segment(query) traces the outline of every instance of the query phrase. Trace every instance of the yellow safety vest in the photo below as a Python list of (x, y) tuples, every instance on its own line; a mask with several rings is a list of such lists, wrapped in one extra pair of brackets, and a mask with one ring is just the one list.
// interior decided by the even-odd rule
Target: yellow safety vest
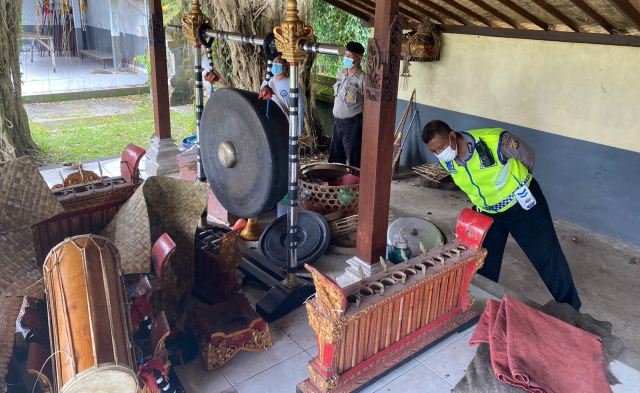
[[(529, 185), (532, 178), (525, 165), (516, 159), (510, 158), (505, 161), (500, 153), (501, 135), (507, 131), (500, 128), (470, 130), (466, 132), (474, 140), (474, 149), (472, 154), (462, 166), (458, 165), (455, 160), (448, 162), (439, 162), (450, 173), (454, 181), (468, 196), (473, 204), (484, 212), (493, 213), (505, 211), (518, 202), (513, 193), (523, 185)], [(494, 159), (494, 164), (489, 166), (483, 165), (476, 145), (480, 140), (484, 142)]]

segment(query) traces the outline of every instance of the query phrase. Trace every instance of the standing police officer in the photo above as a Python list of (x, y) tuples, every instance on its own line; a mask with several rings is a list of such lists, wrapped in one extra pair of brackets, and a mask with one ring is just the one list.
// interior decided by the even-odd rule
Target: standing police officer
[(329, 154), (328, 162), (342, 163), (360, 168), (362, 137), (362, 126), (363, 120), (362, 115), (364, 99), (364, 74), (360, 64), (365, 50), (361, 44), (356, 42), (348, 42), (343, 61), (345, 69), (340, 72), (334, 85), (334, 104), (333, 111), (334, 121), (333, 132)]
[(482, 245), (489, 251), (483, 267), (479, 270), (480, 274), (496, 282), (499, 278), (503, 255), (508, 235), (511, 234), (530, 260), (556, 301), (569, 304), (576, 309), (581, 308), (581, 302), (574, 284), (571, 272), (558, 240), (547, 203), (539, 185), (531, 173), (534, 161), (534, 150), (512, 134), (500, 128), (479, 129), (462, 132), (453, 131), (445, 122), (433, 120), (424, 127), (422, 137), (429, 150), (434, 153), (442, 165), (451, 175), (455, 183), (468, 195), (476, 210), (494, 219)]

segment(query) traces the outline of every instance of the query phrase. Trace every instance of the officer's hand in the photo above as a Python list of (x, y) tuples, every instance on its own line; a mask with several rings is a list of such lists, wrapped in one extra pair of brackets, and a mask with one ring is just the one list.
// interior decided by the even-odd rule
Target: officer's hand
[(268, 100), (272, 98), (273, 94), (273, 90), (269, 87), (266, 86), (261, 89), (260, 88), (259, 97), (261, 99)]
[(204, 78), (207, 82), (212, 83), (214, 83), (220, 81), (220, 76), (214, 71), (209, 71), (205, 73)]

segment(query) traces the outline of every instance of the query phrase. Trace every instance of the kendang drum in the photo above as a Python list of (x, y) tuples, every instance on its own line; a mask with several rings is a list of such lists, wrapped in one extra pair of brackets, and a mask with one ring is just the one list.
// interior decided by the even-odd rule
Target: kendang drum
[(126, 299), (118, 252), (114, 245), (107, 238), (91, 235), (82, 235), (67, 239), (53, 248), (48, 255), (43, 266), (44, 280), (49, 316), (50, 336), (54, 362), (54, 377), (58, 392), (63, 393), (125, 393), (138, 391), (138, 382), (134, 367), (130, 321), (125, 305)]

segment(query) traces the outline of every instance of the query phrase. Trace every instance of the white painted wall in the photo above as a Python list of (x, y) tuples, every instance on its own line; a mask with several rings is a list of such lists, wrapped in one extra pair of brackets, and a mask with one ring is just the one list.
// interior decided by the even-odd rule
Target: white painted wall
[(145, 37), (147, 33), (146, 27), (147, 23), (146, 8), (145, 0), (111, 0), (112, 6), (112, 35), (129, 34), (141, 37)]
[(108, 30), (112, 29), (111, 28), (110, 13), (110, 0), (87, 0), (87, 25)]
[(35, 4), (38, 2), (35, 0), (23, 0), (22, 5), (22, 15), (23, 25), (35, 25)]
[(408, 101), (413, 87), (417, 89), (418, 103), (502, 121), (565, 136), (633, 151), (640, 152), (640, 48), (475, 36), (471, 35), (443, 34), (444, 45), (441, 60), (433, 63), (412, 63), (408, 89), (400, 88), (400, 98)]

